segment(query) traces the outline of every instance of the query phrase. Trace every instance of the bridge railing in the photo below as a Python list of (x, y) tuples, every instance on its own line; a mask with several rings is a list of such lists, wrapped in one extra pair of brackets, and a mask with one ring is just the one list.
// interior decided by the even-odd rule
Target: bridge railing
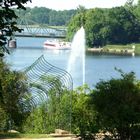
[(46, 26), (31, 25), (25, 26), (27, 25), (19, 25), (18, 27), (24, 30), (20, 33), (16, 32), (15, 35), (16, 36), (29, 37), (27, 36), (32, 37), (32, 36), (35, 37), (45, 37), (60, 38), (65, 38), (66, 36), (66, 28), (54, 28)]

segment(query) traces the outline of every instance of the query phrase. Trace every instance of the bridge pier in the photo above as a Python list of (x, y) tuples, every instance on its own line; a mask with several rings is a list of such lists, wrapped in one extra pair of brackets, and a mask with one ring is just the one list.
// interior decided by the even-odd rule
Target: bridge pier
[(10, 39), (8, 42), (8, 47), (11, 48), (16, 48), (17, 46), (16, 39)]

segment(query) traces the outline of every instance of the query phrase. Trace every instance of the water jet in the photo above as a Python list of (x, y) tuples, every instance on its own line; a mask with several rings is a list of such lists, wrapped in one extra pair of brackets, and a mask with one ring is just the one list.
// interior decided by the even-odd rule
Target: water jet
[(85, 31), (83, 27), (81, 27), (76, 33), (74, 36), (73, 40), (72, 41), (70, 57), (69, 58), (67, 70), (72, 76), (75, 75), (74, 77), (76, 77), (75, 72), (78, 69), (81, 76), (80, 75), (80, 79), (82, 76), (82, 85), (85, 84)]

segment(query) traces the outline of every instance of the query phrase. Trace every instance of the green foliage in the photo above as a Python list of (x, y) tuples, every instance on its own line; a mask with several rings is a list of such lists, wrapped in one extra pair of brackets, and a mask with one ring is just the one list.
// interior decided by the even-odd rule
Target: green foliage
[(43, 105), (39, 107), (34, 110), (26, 119), (26, 120), (23, 125), (22, 131), (26, 133), (36, 133), (34, 134), (38, 133), (42, 134), (43, 133), (47, 133), (49, 128), (48, 127), (47, 125), (46, 127), (46, 120), (45, 122), (47, 115), (47, 114)]
[(112, 8), (109, 13), (110, 25), (114, 24), (113, 25), (115, 26), (110, 26), (111, 30), (110, 36), (108, 40), (111, 43), (115, 43), (120, 44), (118, 43), (125, 44), (130, 43), (137, 42), (139, 41), (139, 37), (138, 37), (140, 33), (139, 31), (140, 29), (140, 24), (135, 16), (131, 11), (127, 10), (123, 7), (118, 7), (120, 8)]
[(94, 133), (97, 132), (98, 128), (96, 125), (95, 120), (95, 116), (94, 118), (95, 112), (95, 111), (89, 108), (88, 103), (89, 97), (89, 93), (91, 92), (88, 86), (87, 85), (83, 85), (85, 86), (79, 87), (75, 90), (73, 91), (72, 96), (72, 132), (77, 134), (78, 135), (79, 135), (86, 139), (86, 135), (87, 137), (90, 133)]
[(69, 92), (65, 92), (65, 91), (59, 95), (54, 91), (53, 90), (48, 93), (48, 99), (46, 99), (46, 101), (41, 103), (28, 117), (24, 123), (23, 127), (23, 131), (26, 133), (50, 133), (54, 132), (54, 130), (58, 128), (61, 129), (70, 130), (70, 97)]
[(80, 29), (81, 25), (81, 14), (78, 14), (73, 17), (75, 18), (72, 18), (71, 22), (69, 24), (67, 31), (67, 40), (72, 40), (76, 31), (79, 29)]
[(132, 11), (134, 7), (134, 3), (133, 5), (134, 0), (127, 0), (125, 4), (125, 8), (128, 10)]
[[(28, 93), (28, 89), (26, 85), (26, 79), (23, 73), (15, 71), (10, 70), (9, 66), (4, 62), (1, 59), (0, 61), (0, 107), (6, 114), (10, 120), (13, 126), (21, 126), (22, 122), (26, 116), (26, 111), (24, 109), (24, 104), (22, 104), (22, 98), (27, 91)], [(9, 129), (8, 127), (7, 129)]]
[(107, 14), (105, 10), (96, 8), (97, 9), (92, 9), (87, 12), (86, 14), (86, 18), (85, 27), (86, 35), (87, 45), (90, 46), (101, 46), (106, 44), (107, 37), (109, 36), (110, 31), (109, 24), (107, 22)]
[(0, 19), (0, 48), (1, 56), (3, 56), (2, 53), (4, 52), (8, 52), (8, 50), (5, 46), (7, 42), (7, 37), (5, 36), (9, 36), (11, 37), (13, 33), (13, 32), (20, 31), (21, 31), (21, 30), (17, 28), (16, 23), (16, 19), (18, 18), (15, 13), (14, 10), (11, 9), (12, 6), (13, 8), (13, 6), (18, 8), (19, 9), (24, 9), (26, 8), (22, 5), (24, 4), (28, 1), (30, 0), (4, 0), (0, 2), (0, 16), (1, 14)]
[(140, 0), (138, 0), (138, 4), (134, 6), (133, 11), (134, 14), (137, 18), (140, 23)]
[(42, 24), (46, 24), (52, 26), (66, 26), (69, 22), (72, 16), (75, 15), (76, 11), (77, 10), (68, 10), (58, 11), (54, 10), (44, 7), (40, 7), (28, 8), (28, 6), (26, 11), (21, 10), (20, 12), (15, 9), (16, 14), (19, 16), (18, 23), (19, 24), (23, 24), (23, 25), (28, 23), (30, 25)]
[(4, 131), (7, 126), (7, 123), (8, 117), (5, 111), (0, 107), (0, 131)]
[(68, 31), (67, 35), (68, 39), (72, 39), (74, 35), (74, 34), (81, 26), (82, 25), (84, 26), (86, 34), (86, 40), (87, 46), (92, 47), (96, 47), (103, 46), (107, 44), (123, 44), (139, 42), (140, 40), (139, 35), (140, 37), (140, 32), (139, 11), (138, 13), (139, 10), (138, 5), (136, 9), (135, 7), (135, 13), (134, 10), (128, 10), (127, 8), (123, 7), (117, 7), (109, 9), (103, 9), (99, 8), (91, 9), (79, 12), (73, 17), (68, 26)]
[(72, 40), (76, 31), (82, 27), (80, 26), (84, 26), (85, 22), (85, 15), (86, 9), (84, 7), (80, 6), (79, 7), (77, 10), (77, 14), (73, 16), (73, 17), (70, 21), (68, 25), (67, 34), (67, 40)]
[(94, 110), (97, 112), (96, 117), (98, 124), (99, 125), (101, 130), (108, 131), (112, 133), (115, 137), (117, 136), (119, 140), (135, 139), (136, 135), (138, 135), (138, 132), (140, 128), (139, 123), (140, 125), (140, 92), (139, 83), (136, 82), (134, 73), (133, 72), (126, 74), (119, 70), (119, 73), (120, 71), (122, 77), (118, 79), (111, 78), (113, 79), (106, 81), (102, 81), (97, 84), (95, 90), (92, 91), (90, 102), (92, 105)]
[(63, 90), (63, 91), (60, 95), (56, 94), (56, 91), (52, 90), (47, 94), (48, 96), (48, 100), (36, 108), (27, 119), (24, 124), (23, 127), (24, 132), (31, 133), (50, 133), (54, 132), (55, 129), (62, 129), (70, 131), (71, 129), (71, 132), (81, 136), (85, 139), (89, 139), (89, 136), (91, 139), (91, 133), (93, 133), (97, 132), (98, 128), (95, 122), (95, 116), (94, 118), (95, 112), (90, 108), (89, 107), (87, 103), (88, 103), (90, 90), (87, 85), (83, 85), (85, 86), (79, 87), (76, 90), (72, 91)]
[[(36, 109), (34, 109), (34, 110), (26, 120), (24, 123), (23, 128), (23, 130), (26, 134), (26, 132), (31, 133), (52, 133), (57, 128), (61, 129), (70, 130), (70, 112), (71, 110), (70, 93), (71, 92), (66, 90), (66, 87), (63, 87), (61, 82), (59, 78), (58, 77), (48, 76), (43, 75), (43, 76), (39, 77), (42, 82), (41, 84), (36, 83), (35, 85), (34, 82), (31, 86), (41, 90), (37, 93), (40, 94), (35, 96), (43, 99), (40, 102), (40, 104), (38, 104)], [(45, 84), (49, 85), (48, 86), (48, 90), (47, 90), (42, 86)]]
[[(140, 98), (140, 82), (135, 79), (135, 74), (132, 72), (128, 73), (124, 73), (120, 70), (116, 70), (120, 72), (121, 77), (117, 79), (112, 78), (111, 80), (105, 81), (100, 81), (93, 90), (89, 89), (87, 85), (79, 87), (73, 91), (67, 91), (66, 89), (60, 90), (62, 92), (57, 92), (56, 88), (51, 88), (47, 94), (47, 100), (41, 104), (37, 106), (37, 107), (28, 117), (23, 126), (24, 132), (33, 133), (49, 133), (54, 132), (55, 129), (59, 128), (67, 130), (71, 130), (71, 132), (81, 136), (82, 138), (87, 139), (92, 139), (94, 134), (101, 130), (104, 132), (109, 132), (113, 135), (110, 135), (117, 138), (115, 139), (125, 140), (129, 139), (133, 140), (137, 140), (139, 138), (140, 122), (140, 104), (139, 106)], [(41, 77), (42, 80), (52, 83), (54, 81), (54, 77)], [(36, 86), (43, 90), (45, 89)], [(60, 84), (61, 88), (61, 83), (57, 82)]]

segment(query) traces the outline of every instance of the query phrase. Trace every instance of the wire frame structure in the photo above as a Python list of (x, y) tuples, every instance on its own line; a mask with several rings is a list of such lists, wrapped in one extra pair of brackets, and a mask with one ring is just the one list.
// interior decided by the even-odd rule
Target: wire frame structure
[(66, 71), (51, 64), (46, 61), (43, 55), (42, 55), (30, 66), (25, 70), (25, 74), (27, 78), (27, 83), (29, 86), (29, 94), (26, 95), (24, 103), (26, 104), (27, 103), (32, 109), (32, 111), (40, 105), (43, 104), (45, 111), (46, 116), (45, 116), (44, 122), (43, 126), (47, 129), (50, 125), (52, 129), (56, 128), (63, 129), (70, 131), (71, 131), (71, 94), (73, 87), (73, 83), (71, 75)]

